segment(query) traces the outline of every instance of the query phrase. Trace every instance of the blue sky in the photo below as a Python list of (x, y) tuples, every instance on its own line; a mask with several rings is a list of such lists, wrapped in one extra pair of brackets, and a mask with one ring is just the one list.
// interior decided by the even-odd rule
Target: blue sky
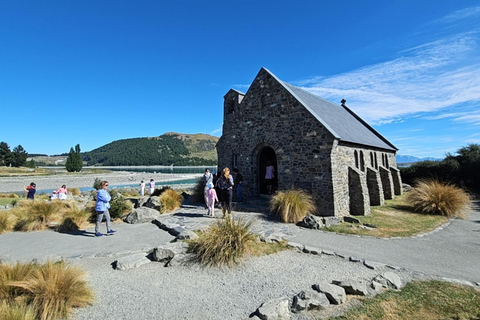
[(223, 117), (223, 95), (231, 88), (245, 92), (261, 67), (265, 67), (282, 80), (301, 87), (335, 103), (345, 97), (348, 106), (399, 148), (399, 154), (421, 157), (441, 157), (471, 143), (480, 143), (480, 5), (478, 1), (411, 0), (393, 1), (167, 1), (89, 1), (0, 1), (0, 140), (8, 143), (12, 149), (20, 144), (30, 153), (58, 154), (67, 152), (78, 143), (83, 151), (89, 151), (115, 140), (130, 138), (158, 136), (166, 132), (203, 133), (220, 136)]

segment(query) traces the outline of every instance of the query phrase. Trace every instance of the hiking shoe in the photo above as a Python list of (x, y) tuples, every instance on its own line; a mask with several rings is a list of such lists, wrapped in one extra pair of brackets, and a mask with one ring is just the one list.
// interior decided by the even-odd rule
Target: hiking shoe
[(96, 234), (95, 232), (95, 237), (99, 237), (103, 236), (103, 234), (99, 232), (97, 232)]
[(113, 234), (117, 231), (111, 229), (106, 233), (109, 235)]

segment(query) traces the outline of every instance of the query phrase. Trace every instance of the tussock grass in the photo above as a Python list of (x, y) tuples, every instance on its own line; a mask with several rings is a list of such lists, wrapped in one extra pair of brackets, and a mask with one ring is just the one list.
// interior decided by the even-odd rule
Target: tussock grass
[(0, 211), (0, 234), (13, 230), (13, 228), (16, 222), (16, 216), (10, 213), (10, 211)]
[(277, 192), (270, 200), (270, 209), (282, 222), (291, 223), (296, 223), (304, 219), (307, 214), (315, 212), (316, 208), (312, 196), (305, 191), (300, 189), (289, 189), (289, 190)]
[[(42, 320), (68, 318), (73, 308), (86, 306), (92, 302), (94, 297), (91, 290), (84, 279), (85, 275), (83, 271), (76, 267), (70, 266), (63, 262), (56, 263), (48, 262), (42, 265), (29, 264), (25, 265), (18, 264), (12, 267), (7, 265), (0, 265), (0, 280), (4, 273), (9, 281), (1, 281), (0, 294), (7, 290), (8, 296), (4, 300), (12, 302), (13, 301), (24, 300), (34, 309), (37, 314), (37, 318)], [(6, 286), (6, 290), (1, 289)]]
[(21, 302), (17, 302), (9, 304), (5, 301), (0, 301), (0, 319), (11, 320), (36, 320), (36, 314), (33, 308)]
[(86, 210), (79, 210), (74, 203), (67, 211), (62, 214), (62, 219), (58, 226), (56, 227), (56, 231), (61, 232), (77, 231), (82, 228), (82, 226), (90, 220), (92, 216), (92, 213)]
[(71, 194), (73, 196), (77, 196), (81, 195), (81, 192), (79, 188), (69, 188), (68, 190), (69, 194)]
[(9, 194), (4, 193), (0, 193), (0, 198), (19, 198), (19, 196), (17, 194), (13, 193), (7, 193)]
[(228, 216), (224, 219), (218, 220), (213, 224), (204, 232), (199, 234), (199, 238), (188, 242), (189, 246), (188, 251), (195, 254), (195, 260), (204, 265), (209, 266), (232, 266), (239, 263), (244, 256), (251, 251), (257, 240), (256, 236), (249, 231), (252, 221), (246, 222), (240, 218), (237, 223), (232, 217)]
[(415, 212), (419, 212), (424, 214), (439, 215), (449, 217), (456, 216), (462, 218), (466, 218), (471, 207), (471, 201), (469, 195), (461, 189), (452, 185), (434, 180), (420, 180), (415, 187), (409, 193), (408, 199), (413, 205)]
[(167, 189), (160, 195), (159, 199), (162, 204), (162, 209), (166, 212), (170, 212), (180, 208), (181, 205), (183, 201), (183, 196), (176, 191), (172, 189)]
[(413, 281), (405, 286), (400, 292), (394, 291), (387, 291), (373, 298), (365, 300), (362, 305), (347, 312), (341, 316), (329, 319), (356, 319), (365, 320), (369, 319), (388, 320), (419, 319), (480, 319), (480, 291), (474, 288), (437, 281)]
[(58, 216), (60, 205), (60, 201), (53, 201), (51, 202), (34, 200), (36, 201), (27, 200), (25, 201), (21, 201), (20, 204), (9, 211), (14, 214), (17, 218), (14, 228), (17, 231), (26, 231), (43, 230), (48, 227), (48, 224), (58, 218)]

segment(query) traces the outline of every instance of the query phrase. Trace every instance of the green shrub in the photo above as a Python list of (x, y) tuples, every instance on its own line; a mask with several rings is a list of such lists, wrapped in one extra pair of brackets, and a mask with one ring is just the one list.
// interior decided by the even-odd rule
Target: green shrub
[(100, 185), (102, 181), (101, 179), (97, 177), (98, 178), (95, 178), (94, 182), (92, 187), (96, 190), (98, 190), (100, 187)]
[(120, 194), (120, 193), (113, 189), (112, 190), (108, 190), (111, 196), (110, 207), (109, 212), (112, 220), (115, 219), (120, 218), (125, 214), (131, 211), (132, 207), (131, 202)]
[(189, 252), (194, 253), (196, 261), (208, 266), (220, 266), (224, 265), (231, 266), (240, 262), (241, 258), (250, 251), (257, 241), (256, 236), (248, 231), (252, 222), (245, 222), (240, 219), (237, 223), (229, 215), (225, 218), (217, 221), (208, 228), (205, 232), (201, 233), (198, 239), (189, 241)]
[(461, 189), (449, 184), (440, 182), (436, 180), (420, 180), (414, 188), (408, 193), (408, 199), (412, 204), (416, 212), (427, 214), (439, 215), (448, 216), (446, 217), (457, 216), (463, 218), (467, 216), (471, 206), (470, 196)]
[(194, 203), (200, 203), (204, 204), (205, 202), (204, 196), (205, 182), (203, 179), (204, 178), (200, 178), (195, 185), (193, 189), (192, 194), (189, 198)]
[(292, 189), (278, 192), (270, 199), (270, 209), (281, 221), (289, 223), (296, 223), (304, 219), (306, 215), (315, 212), (316, 208), (312, 196), (305, 191), (300, 189)]
[(162, 205), (162, 209), (166, 212), (170, 212), (180, 208), (181, 205), (183, 201), (183, 197), (176, 191), (172, 189), (167, 189), (160, 195), (159, 199)]

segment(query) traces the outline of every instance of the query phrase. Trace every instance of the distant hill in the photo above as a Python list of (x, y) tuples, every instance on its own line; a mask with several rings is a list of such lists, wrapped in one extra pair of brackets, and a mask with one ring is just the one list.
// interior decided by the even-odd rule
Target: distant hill
[(217, 156), (215, 146), (219, 138), (204, 134), (185, 134), (170, 132), (157, 137), (137, 138), (117, 140), (89, 152), (82, 153), (83, 158), (87, 165), (119, 166), (148, 165), (174, 165), (178, 166), (199, 165), (217, 165)]
[(444, 159), (440, 158), (431, 158), (433, 157), (419, 158), (414, 156), (406, 155), (397, 155), (396, 158), (397, 164), (400, 163), (412, 163), (416, 162), (429, 160), (432, 161), (440, 161)]

